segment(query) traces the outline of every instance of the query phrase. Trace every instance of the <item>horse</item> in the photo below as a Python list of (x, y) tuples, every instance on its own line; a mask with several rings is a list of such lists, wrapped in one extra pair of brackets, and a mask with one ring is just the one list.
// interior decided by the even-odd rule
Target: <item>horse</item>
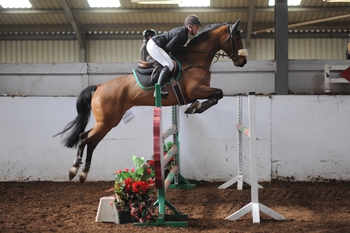
[[(67, 124), (63, 131), (53, 136), (64, 135), (67, 131), (71, 131), (67, 136), (63, 138), (62, 142), (67, 148), (77, 147), (77, 154), (72, 167), (69, 171), (69, 179), (72, 180), (76, 175), (82, 163), (84, 148), (87, 146), (86, 158), (85, 163), (79, 178), (81, 184), (85, 182), (90, 169), (93, 152), (96, 147), (109, 131), (119, 124), (125, 112), (133, 106), (154, 106), (155, 101), (153, 95), (154, 91), (141, 89), (132, 73), (124, 76), (118, 77), (99, 85), (91, 85), (84, 89), (77, 98), (76, 106), (77, 110), (77, 115), (74, 120)], [(192, 103), (185, 113), (190, 114), (201, 113), (218, 103), (219, 99), (223, 98), (223, 93), (221, 89), (210, 87), (211, 73), (211, 67), (214, 57), (218, 60), (220, 56), (228, 56), (236, 67), (243, 67), (246, 63), (247, 52), (243, 45), (238, 27), (240, 20), (237, 20), (233, 25), (225, 23), (208, 25), (188, 43), (186, 52), (174, 55), (182, 67), (181, 75), (178, 81), (186, 103)], [(162, 106), (168, 106), (178, 105), (177, 98), (173, 90), (169, 88), (169, 94), (168, 98), (162, 100)], [(87, 131), (84, 131), (89, 121), (92, 110), (95, 118), (95, 125)], [(207, 99), (201, 103), (197, 99)], [(223, 50), (226, 54), (217, 52)]]

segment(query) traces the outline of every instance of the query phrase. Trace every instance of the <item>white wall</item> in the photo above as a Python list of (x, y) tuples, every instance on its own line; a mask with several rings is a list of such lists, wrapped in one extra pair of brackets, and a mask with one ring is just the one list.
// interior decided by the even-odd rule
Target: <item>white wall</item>
[[(89, 85), (103, 83), (113, 78), (132, 73), (130, 72), (137, 67), (137, 63), (30, 63), (0, 64), (0, 94), (4, 94), (19, 96), (77, 96), (81, 90)], [(262, 94), (270, 94), (275, 92), (275, 83), (276, 61), (248, 61), (247, 65), (241, 68), (233, 65), (232, 61), (221, 61), (212, 65), (212, 73), (211, 86), (221, 88), (225, 95), (234, 95), (238, 93), (246, 93), (251, 91)], [(296, 94), (324, 94), (324, 64), (339, 65), (346, 67), (350, 65), (347, 60), (289, 60), (289, 92)], [(339, 84), (335, 83), (331, 85), (331, 92), (340, 94), (350, 93), (350, 85), (346, 83)], [(340, 71), (332, 71), (330, 75), (339, 77)]]
[[(350, 146), (347, 135), (350, 130), (348, 119), (350, 112), (350, 96), (290, 95), (292, 96), (256, 96), (257, 119), (257, 134), (258, 172), (259, 180), (269, 180), (275, 178), (291, 178), (297, 180), (334, 179), (341, 180), (350, 180)], [(45, 180), (64, 181), (68, 180), (68, 172), (75, 157), (77, 150), (65, 148), (60, 142), (60, 137), (52, 138), (54, 134), (62, 130), (65, 125), (75, 117), (75, 97), (1, 97), (0, 134), (0, 181), (29, 180)], [(209, 181), (218, 180), (225, 181), (237, 175), (237, 135), (235, 126), (237, 117), (236, 113), (237, 105), (236, 97), (225, 97), (217, 105), (202, 114), (196, 115), (183, 115), (184, 105), (180, 110), (181, 172), (185, 177)], [(152, 107), (135, 107), (131, 109), (135, 117), (127, 123), (122, 122), (107, 135), (95, 151), (88, 180), (113, 180), (113, 174), (116, 170), (133, 167), (131, 156), (135, 154), (149, 159), (152, 154)], [(248, 140), (244, 138), (244, 173), (249, 176), (248, 157)], [(163, 130), (170, 126), (171, 108), (167, 107), (163, 110)], [(248, 126), (247, 105), (247, 98), (243, 97), (243, 124)], [(89, 127), (94, 122), (92, 118)]]

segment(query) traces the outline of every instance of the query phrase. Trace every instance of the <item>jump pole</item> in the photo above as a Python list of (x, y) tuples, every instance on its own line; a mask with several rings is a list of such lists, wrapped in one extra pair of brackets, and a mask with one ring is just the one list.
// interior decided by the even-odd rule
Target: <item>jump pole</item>
[[(162, 115), (160, 91), (160, 85), (156, 83), (155, 87), (156, 91), (156, 101), (155, 99), (156, 107), (154, 108), (153, 123), (153, 132), (154, 140), (153, 138), (154, 148), (154, 160), (155, 178), (155, 182), (158, 194), (158, 200), (154, 205), (158, 206), (159, 211), (157, 221), (149, 223), (134, 223), (134, 225), (143, 226), (145, 225), (160, 226), (187, 227), (189, 222), (185, 221), (172, 221), (182, 219), (188, 219), (188, 215), (180, 213), (170, 202), (166, 200), (166, 191), (175, 178), (179, 171), (179, 167), (175, 165), (165, 179), (164, 169), (166, 162), (170, 160), (174, 155), (178, 153), (178, 145), (174, 145), (171, 149), (166, 156), (163, 156), (163, 142), (165, 138), (173, 134), (177, 133), (177, 128), (173, 127), (164, 133), (162, 133), (162, 126), (161, 121)], [(172, 212), (173, 210), (174, 214), (166, 214), (166, 205)]]
[[(231, 179), (218, 187), (220, 189), (225, 189), (231, 186), (236, 183), (237, 183), (237, 190), (243, 190), (243, 184), (244, 182), (250, 185), (251, 187), (251, 179), (248, 178), (243, 175), (243, 157), (242, 136), (242, 132), (239, 130), (237, 130), (237, 138), (238, 138), (237, 142), (238, 162), (238, 172), (237, 176)], [(237, 97), (237, 122), (238, 124), (242, 124), (242, 95), (244, 94), (238, 94)], [(264, 188), (262, 186), (258, 184), (259, 189), (260, 188)]]
[(225, 219), (233, 221), (236, 220), (250, 212), (252, 212), (253, 223), (260, 223), (260, 211), (273, 218), (276, 220), (287, 220), (284, 216), (278, 213), (264, 205), (259, 203), (258, 196), (257, 168), (257, 163), (256, 140), (256, 125), (255, 118), (256, 114), (255, 101), (255, 93), (251, 92), (248, 96), (248, 106), (249, 124), (249, 128), (244, 127), (240, 124), (237, 124), (237, 128), (240, 132), (244, 134), (249, 138), (250, 156), (250, 162), (251, 184), (251, 202), (239, 210), (230, 215)]

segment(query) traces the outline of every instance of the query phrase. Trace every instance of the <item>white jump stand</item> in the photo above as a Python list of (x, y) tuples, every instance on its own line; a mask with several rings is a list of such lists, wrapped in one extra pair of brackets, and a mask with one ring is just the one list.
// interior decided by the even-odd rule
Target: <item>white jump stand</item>
[(115, 200), (114, 197), (102, 197), (100, 200), (98, 209), (96, 217), (96, 222), (113, 222), (117, 224), (120, 224), (119, 215), (115, 204)]
[(255, 133), (256, 125), (255, 118), (256, 114), (255, 103), (255, 93), (249, 93), (248, 97), (249, 117), (249, 129), (245, 128), (240, 124), (237, 125), (237, 129), (238, 129), (247, 136), (250, 140), (250, 162), (251, 184), (251, 202), (239, 210), (235, 212), (226, 218), (228, 220), (234, 221), (245, 215), (251, 211), (252, 213), (253, 223), (260, 223), (260, 211), (277, 220), (285, 220), (286, 218), (280, 214), (260, 203), (259, 204), (258, 195), (257, 170), (257, 164), (256, 141), (256, 137)]
[(331, 75), (331, 71), (342, 71), (346, 70), (349, 66), (345, 65), (335, 65), (325, 64), (324, 67), (324, 93), (329, 93), (331, 92), (330, 87), (331, 89), (331, 83), (345, 83), (349, 84), (349, 81), (346, 79), (340, 76), (340, 75), (332, 77)]
[[(238, 139), (237, 141), (238, 157), (238, 172), (237, 176), (231, 179), (218, 187), (220, 189), (225, 189), (236, 183), (237, 183), (237, 190), (243, 190), (243, 184), (244, 182), (251, 186), (251, 179), (248, 178), (243, 175), (243, 158), (242, 137), (242, 132), (238, 130), (236, 130)], [(240, 95), (237, 95), (237, 120), (238, 124), (242, 124), (242, 94), (238, 94)], [(259, 189), (260, 188), (264, 188), (262, 186), (258, 184)]]

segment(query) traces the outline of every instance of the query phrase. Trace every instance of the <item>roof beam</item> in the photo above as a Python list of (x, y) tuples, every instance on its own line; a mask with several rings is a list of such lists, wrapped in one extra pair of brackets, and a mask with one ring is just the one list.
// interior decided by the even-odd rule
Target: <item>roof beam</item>
[[(148, 12), (157, 13), (193, 13), (193, 8), (129, 8), (96, 8), (94, 9), (90, 8), (85, 9), (71, 9), (72, 14), (88, 14), (121, 13), (150, 13)], [(0, 14), (63, 14), (66, 12), (61, 9), (0, 9)], [(194, 10), (198, 13), (209, 13), (232, 12), (249, 12), (249, 7), (231, 7), (227, 8), (219, 7), (211, 7), (207, 8), (203, 7), (199, 7)], [(299, 12), (322, 11), (350, 11), (350, 7), (288, 7), (288, 11), (291, 12), (295, 11)], [(255, 7), (253, 12), (274, 12), (274, 7)]]
[(68, 18), (75, 32), (75, 34), (80, 46), (80, 60), (81, 62), (85, 62), (86, 58), (85, 53), (85, 49), (86, 45), (84, 37), (82, 31), (71, 10), (71, 9), (67, 3), (66, 0), (60, 0), (60, 3), (64, 10), (66, 15)]
[[(0, 37), (0, 41), (9, 41), (14, 40), (12, 41), (29, 40), (76, 40), (76, 36), (73, 34), (59, 34), (61, 35), (53, 34), (5, 34), (7, 35), (2, 34)], [(307, 32), (292, 32), (287, 34), (289, 39), (293, 38), (297, 39), (306, 38), (349, 38), (349, 32), (313, 32), (315, 33)], [(86, 34), (85, 36), (86, 40), (129, 40), (133, 39), (138, 40), (142, 40), (142, 34), (136, 34), (138, 33), (130, 34), (109, 34), (101, 33), (103, 34), (97, 33), (99, 34)], [(252, 39), (258, 39), (263, 38), (274, 39), (275, 34), (271, 32), (272, 33), (263, 33), (254, 35), (250, 35)], [(242, 38), (245, 39), (247, 38), (247, 34), (242, 32)]]
[[(153, 24), (145, 23), (141, 24), (131, 23), (125, 24), (80, 24), (80, 28), (84, 31), (88, 31), (93, 30), (97, 28), (101, 31), (108, 30), (117, 31), (124, 30), (124, 28), (128, 28), (129, 32), (136, 28), (153, 28), (156, 30), (160, 30), (157, 28), (166, 28), (170, 29), (171, 28), (178, 27), (180, 23), (151, 23)], [(23, 31), (23, 33), (37, 29), (38, 32), (45, 31), (51, 32), (58, 30), (63, 31), (61, 30), (72, 31), (72, 25), (70, 24), (20, 24), (22, 25), (14, 24), (11, 25), (1, 25), (0, 32), (5, 30), (16, 31)], [(260, 28), (266, 28), (264, 29), (260, 29), (264, 31), (262, 32), (271, 31), (274, 29), (274, 22), (269, 23), (268, 22), (264, 23), (254, 23), (252, 28), (256, 30)], [(320, 25), (326, 28), (329, 27), (335, 28), (341, 24), (338, 22), (333, 22), (327, 21), (329, 22), (324, 22)], [(239, 27), (241, 30), (248, 27), (248, 23), (243, 22), (241, 21)], [(300, 24), (305, 24), (305, 21), (300, 23), (296, 23), (291, 25)], [(306, 25), (297, 25), (301, 27)], [(318, 26), (317, 23), (314, 22), (315, 25)], [(349, 28), (347, 26), (344, 30)], [(213, 23), (207, 23), (210, 24), (215, 24)]]
[(250, 0), (249, 9), (248, 20), (247, 31), (246, 44), (246, 48), (249, 49), (250, 49), (251, 40), (252, 28), (253, 20), (254, 16), (254, 12), (255, 0)]
[[(329, 21), (341, 19), (350, 17), (350, 14), (347, 14), (343, 15), (337, 16), (326, 18), (325, 18), (314, 20), (303, 22), (291, 24), (288, 25), (288, 29), (291, 28), (303, 26), (313, 24)], [(274, 27), (270, 27), (272, 28), (267, 28), (254, 31), (253, 33), (255, 34), (262, 33), (268, 31), (274, 30)]]

